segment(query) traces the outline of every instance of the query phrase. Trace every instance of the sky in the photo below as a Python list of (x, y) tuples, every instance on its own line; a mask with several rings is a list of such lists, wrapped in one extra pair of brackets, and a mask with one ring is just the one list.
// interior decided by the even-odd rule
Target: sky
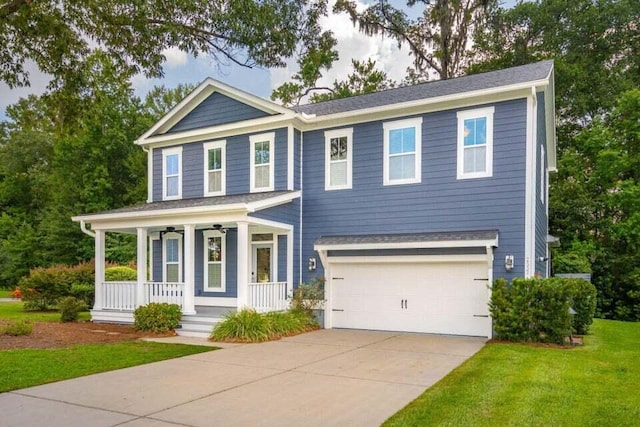
[[(160, 85), (171, 88), (181, 83), (198, 83), (209, 77), (264, 98), (269, 98), (272, 90), (288, 80), (297, 70), (293, 58), (285, 68), (269, 69), (255, 68), (251, 69), (235, 65), (219, 66), (205, 56), (193, 57), (176, 49), (165, 50), (164, 78), (148, 79), (141, 75), (135, 76), (132, 80), (132, 86), (138, 96), (144, 96), (153, 86)], [(400, 81), (404, 77), (407, 67), (412, 63), (407, 48), (398, 48), (397, 43), (388, 38), (366, 36), (359, 32), (345, 14), (335, 15), (331, 14), (322, 20), (322, 27), (333, 32), (338, 41), (337, 48), (340, 58), (318, 83), (320, 85), (330, 85), (334, 80), (346, 77), (351, 71), (351, 58), (365, 60), (369, 58), (376, 60), (378, 67), (387, 73), (392, 80)], [(4, 83), (0, 83), (0, 120), (6, 119), (5, 110), (7, 106), (30, 94), (40, 94), (44, 92), (49, 80), (48, 76), (40, 73), (34, 65), (28, 67), (30, 74), (31, 86), (17, 89), (9, 89)], [(503, 6), (512, 7), (517, 0), (503, 0)], [(415, 7), (406, 9), (408, 14), (418, 14), (420, 9)], [(405, 2), (397, 0), (390, 2), (401, 7)], [(366, 1), (357, 0), (363, 8)]]

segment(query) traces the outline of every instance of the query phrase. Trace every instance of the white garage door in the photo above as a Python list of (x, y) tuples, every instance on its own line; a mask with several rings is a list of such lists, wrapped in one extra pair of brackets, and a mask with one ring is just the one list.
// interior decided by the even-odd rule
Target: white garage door
[(467, 263), (459, 262), (437, 263), (355, 263), (331, 265), (332, 301), (332, 325), (336, 328), (348, 328), (480, 336), (491, 336), (491, 321), (488, 315), (488, 273), (486, 263)]

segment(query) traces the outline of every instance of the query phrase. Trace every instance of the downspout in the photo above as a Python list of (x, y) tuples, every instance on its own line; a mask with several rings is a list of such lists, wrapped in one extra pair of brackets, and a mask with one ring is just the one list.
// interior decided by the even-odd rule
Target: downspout
[(299, 280), (298, 284), (302, 283), (302, 267), (303, 263), (302, 254), (302, 237), (303, 217), (302, 219), (303, 211), (303, 199), (304, 195), (303, 184), (303, 148), (304, 132), (300, 130), (300, 187), (301, 195), (300, 199), (299, 220)]
[(95, 239), (95, 233), (86, 228), (86, 224), (84, 220), (80, 220), (80, 225), (81, 231), (85, 234), (90, 236)]

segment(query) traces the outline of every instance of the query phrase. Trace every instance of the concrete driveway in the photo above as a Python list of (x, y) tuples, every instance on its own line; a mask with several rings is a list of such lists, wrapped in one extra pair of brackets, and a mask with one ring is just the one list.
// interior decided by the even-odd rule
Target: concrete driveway
[(349, 330), (321, 330), (264, 344), (240, 345), (216, 351), (0, 394), (0, 423), (4, 426), (128, 426), (164, 426), (181, 425), (196, 426), (351, 425), (378, 425), (400, 409), (480, 349), (486, 340), (477, 338)]

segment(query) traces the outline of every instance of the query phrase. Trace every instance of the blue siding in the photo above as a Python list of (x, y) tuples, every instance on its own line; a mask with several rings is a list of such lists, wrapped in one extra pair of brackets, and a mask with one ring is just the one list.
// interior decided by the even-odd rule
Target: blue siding
[(278, 235), (277, 238), (278, 252), (278, 256), (277, 265), (278, 265), (276, 281), (287, 281), (287, 235)]
[(294, 133), (294, 189), (297, 190), (301, 189), (301, 141), (302, 139), (301, 132), (295, 128)]
[[(535, 271), (545, 278), (547, 271), (547, 262), (542, 262), (538, 261), (538, 257), (546, 257), (547, 244), (546, 240), (548, 232), (548, 219), (546, 201), (544, 204), (540, 199), (540, 195), (543, 190), (542, 186), (543, 182), (540, 173), (540, 159), (542, 146), (547, 154), (548, 149), (546, 141), (546, 126), (544, 106), (544, 93), (540, 92), (537, 97), (537, 132), (536, 153), (537, 157), (536, 176), (536, 212), (535, 223), (536, 229), (535, 233), (536, 237), (535, 254), (536, 260)], [(547, 166), (546, 154), (544, 160), (545, 170)]]
[(183, 175), (182, 178), (182, 199), (203, 197), (204, 193), (204, 160), (203, 143), (199, 143), (184, 144), (182, 152)]
[(153, 197), (153, 201), (158, 201), (162, 200), (162, 148), (152, 150), (153, 158), (152, 164), (153, 166), (152, 176), (153, 182), (152, 193)]
[(160, 240), (152, 240), (152, 266), (153, 268), (151, 274), (151, 281), (155, 281), (159, 282), (162, 281), (162, 248)]
[[(422, 183), (383, 187), (383, 123), (379, 121), (354, 125), (353, 166), (353, 189), (328, 192), (324, 190), (324, 131), (320, 130), (305, 133), (303, 144), (304, 169), (303, 224), (302, 260), (318, 256), (313, 249), (314, 240), (324, 235), (499, 229), (499, 247), (495, 252), (494, 276), (510, 278), (522, 276), (524, 271), (524, 231), (526, 116), (526, 101), (522, 99), (495, 104), (493, 178), (456, 180), (457, 142), (457, 125), (456, 110), (441, 111), (423, 115)], [(504, 272), (504, 258), (508, 253), (515, 256), (516, 266), (511, 273)], [(320, 263), (316, 272), (303, 272), (304, 282), (323, 273)]]
[(268, 113), (221, 94), (215, 92), (207, 98), (170, 129), (167, 133), (177, 132), (219, 125), (236, 122), (268, 116)]

